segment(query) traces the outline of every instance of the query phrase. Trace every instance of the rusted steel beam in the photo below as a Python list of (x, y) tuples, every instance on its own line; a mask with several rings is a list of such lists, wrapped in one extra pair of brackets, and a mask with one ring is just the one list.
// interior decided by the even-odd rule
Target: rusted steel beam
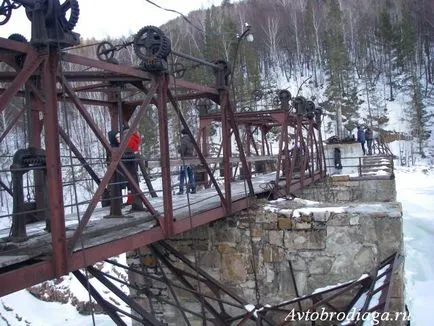
[(173, 51), (170, 52), (176, 56), (184, 58), (201, 64), (206, 65), (213, 68), (220, 69), (222, 68), (220, 66), (208, 61), (182, 53), (175, 51), (171, 50)]
[[(91, 59), (68, 53), (64, 53), (62, 57), (64, 61), (82, 65), (92, 67), (103, 69), (107, 71), (119, 74), (138, 78), (141, 80), (151, 80), (152, 76), (148, 73), (141, 70), (130, 67), (117, 65), (93, 59)], [(208, 93), (218, 95), (218, 91), (214, 88), (209, 87), (194, 83), (179, 79), (175, 79), (174, 77), (170, 76), (170, 84), (177, 87), (189, 89), (196, 90), (200, 92)], [(65, 74), (69, 80), (73, 80), (73, 75), (68, 74), (66, 71)], [(110, 76), (106, 74), (107, 80)], [(83, 77), (78, 79), (83, 80)]]
[(226, 206), (225, 204), (226, 211), (228, 215), (232, 213), (231, 191), (232, 171), (232, 166), (230, 162), (230, 157), (232, 156), (231, 141), (231, 131), (228, 111), (229, 101), (229, 94), (227, 89), (222, 89), (220, 95), (222, 106), (221, 104), (222, 124), (222, 140), (223, 158), (224, 178), (225, 198)]
[(73, 88), (73, 91), (76, 92), (98, 91), (102, 91), (101, 89), (107, 88), (111, 86), (111, 83), (107, 82), (101, 82), (99, 83), (94, 84), (90, 84), (83, 86), (78, 86)]
[(0, 36), (0, 50), (4, 51), (9, 54), (15, 54), (15, 55), (20, 53), (25, 54), (35, 53), (36, 52), (33, 47), (26, 43), (7, 39), (5, 38), (1, 38)]
[[(104, 70), (100, 75), (104, 75), (108, 78), (111, 78), (109, 72), (115, 73), (117, 77), (118, 74), (138, 78), (142, 80), (151, 80), (152, 76), (148, 73), (141, 70), (126, 66), (114, 64), (73, 54), (64, 52), (66, 53), (62, 53), (62, 59), (64, 62), (68, 62), (89, 67), (98, 68)], [(72, 73), (65, 72), (65, 74), (70, 81), (73, 75), (85, 75), (86, 73), (90, 75), (94, 75), (94, 72), (80, 72), (79, 74), (75, 73), (71, 74)]]
[[(80, 100), (82, 104), (86, 104), (92, 106), (106, 106), (110, 103), (109, 101), (101, 100), (89, 99), (81, 97), (82, 98), (79, 97)], [(59, 93), (58, 94), (58, 101), (61, 101), (70, 103), (74, 103), (74, 101), (68, 96), (64, 96), (63, 94)], [(32, 94), (36, 95), (37, 97), (42, 98), (42, 102), (43, 101), (43, 95), (40, 94), (40, 92), (35, 92), (35, 91), (32, 87)], [(20, 97), (25, 97), (25, 92), (23, 91), (19, 91), (14, 95)], [(0, 89), (0, 94), (3, 94), (6, 90), (7, 89), (1, 88)]]
[(0, 274), (0, 297), (26, 288), (57, 277), (55, 272), (53, 268), (53, 264), (51, 260), (43, 260), (39, 262), (28, 262), (27, 265), (21, 266), (18, 268), (7, 271)]
[[(154, 244), (150, 246), (154, 255), (155, 255), (176, 278), (180, 282), (189, 289), (193, 290), (196, 286), (196, 281), (193, 286), (188, 279), (183, 275), (181, 270), (173, 265), (168, 258), (167, 253), (162, 250), (158, 244)], [(225, 326), (226, 324), (224, 318), (224, 316), (217, 311), (217, 307), (215, 307), (199, 293), (191, 291), (191, 294), (200, 302), (204, 309), (214, 317), (213, 324), (217, 326)], [(178, 256), (174, 256), (181, 260), (183, 259)], [(168, 251), (172, 254), (175, 254), (171, 251)], [(167, 252), (167, 247), (164, 247), (166, 250)], [(197, 272), (197, 266), (195, 266), (196, 270)], [(205, 318), (205, 316), (202, 317)]]
[[(227, 215), (224, 207), (220, 207), (205, 211), (201, 213), (196, 214), (191, 218), (185, 218), (175, 221), (174, 226), (174, 233), (177, 234), (190, 230), (199, 226), (204, 225), (221, 218)], [(242, 199), (232, 202), (232, 212), (238, 212), (244, 209), (248, 208), (248, 201), (245, 199)]]
[(42, 84), (45, 94), (45, 100), (44, 107), (45, 111), (44, 119), (45, 135), (47, 180), (48, 198), (47, 217), (50, 221), (52, 239), (53, 255), (53, 266), (56, 277), (66, 274), (68, 270), (68, 264), (66, 248), (65, 214), (64, 209), (63, 197), (62, 176), (61, 169), (58, 121), (57, 98), (55, 91), (56, 87), (59, 58), (57, 53), (50, 51), (44, 58), (42, 73)]
[(217, 96), (219, 95), (218, 89), (198, 84), (180, 79), (176, 79), (172, 76), (170, 76), (170, 85), (175, 87), (178, 88), (183, 88), (193, 90), (195, 90), (202, 93), (206, 93), (213, 94)]
[(27, 55), (23, 68), (17, 75), (16, 73), (13, 80), (9, 86), (0, 96), (0, 114), (9, 102), (15, 95), (19, 90), (20, 87), (25, 83), (26, 83), (29, 78), (33, 73), (40, 65), (44, 59), (44, 56), (37, 56), (34, 52), (30, 52), (32, 53)]
[[(200, 92), (195, 93), (189, 92), (190, 93), (180, 94), (172, 94), (172, 97), (174, 101), (182, 101), (198, 99), (202, 98), (206, 98), (211, 100), (218, 104), (219, 104), (218, 96), (217, 95), (208, 93)], [(125, 101), (124, 103), (128, 105), (135, 106), (139, 105), (141, 101), (137, 100), (133, 101)]]
[(245, 180), (247, 181), (247, 185), (249, 190), (249, 195), (252, 196), (254, 195), (254, 189), (252, 183), (250, 166), (247, 162), (243, 144), (241, 140), (236, 118), (233, 111), (231, 103), (228, 96), (228, 104), (227, 111), (230, 123), (231, 123), (235, 139), (238, 147), (239, 155), (245, 175)]
[(172, 199), (171, 176), (170, 161), (169, 152), (170, 154), (168, 125), (167, 104), (168, 88), (169, 80), (168, 75), (158, 76), (157, 78), (159, 86), (157, 90), (157, 105), (159, 121), (160, 150), (161, 156), (162, 186), (163, 195), (164, 217), (161, 217), (161, 220), (164, 233), (168, 238), (173, 235), (173, 204)]
[(221, 200), (223, 205), (225, 205), (225, 197), (221, 191), (220, 187), (215, 179), (214, 175), (209, 166), (204, 155), (203, 154), (199, 146), (194, 138), (186, 121), (182, 114), (182, 113), (177, 103), (174, 99), (169, 89), (168, 93), (168, 97), (172, 104), (174, 109), (177, 114), (184, 129), (186, 129), (195, 149), (196, 153), (199, 158), (200, 163), (202, 164), (206, 171), (219, 196)]
[(94, 299), (100, 307), (102, 307), (105, 312), (112, 320), (117, 326), (125, 326), (127, 325), (118, 314), (117, 311), (116, 306), (106, 300), (90, 282), (88, 277), (83, 274), (80, 270), (75, 270), (77, 271), (73, 271), (73, 274)]
[[(144, 325), (155, 326), (164, 326), (164, 324), (157, 320), (150, 314), (145, 310), (143, 306), (138, 303), (132, 298), (124, 293), (118, 286), (112, 283), (109, 279), (105, 277), (105, 274), (98, 269), (90, 265), (87, 269), (92, 276), (93, 276), (114, 294), (129, 306), (131, 310), (134, 310), (137, 314), (141, 316), (140, 320)], [(100, 296), (100, 297), (106, 304), (104, 310), (109, 312), (111, 316), (116, 315), (120, 319), (119, 315), (116, 313), (117, 307), (110, 303), (108, 307), (108, 302)]]
[[(91, 216), (91, 215), (95, 208), (99, 199), (103, 193), (117, 167), (120, 166), (127, 172), (124, 166), (120, 162), (121, 156), (125, 151), (129, 139), (140, 121), (144, 115), (146, 107), (150, 104), (152, 97), (158, 85), (157, 83), (153, 82), (150, 88), (150, 95), (146, 96), (140, 108), (136, 117), (132, 122), (129, 130), (126, 136), (122, 140), (117, 150), (111, 149), (106, 139), (98, 132), (98, 128), (94, 124), (89, 126), (95, 130), (100, 137), (100, 140), (106, 149), (111, 151), (111, 161), (107, 168), (107, 170), (85, 212), (82, 217), (81, 221), (72, 237), (69, 240), (69, 251), (72, 252), (74, 246), (81, 235)], [(144, 202), (146, 207), (152, 215), (157, 215), (157, 213), (153, 207), (148, 202)], [(86, 115), (86, 111), (82, 106), (78, 99), (74, 97), (76, 102), (76, 104), (82, 114)], [(64, 79), (64, 84), (67, 91), (72, 98), (74, 95)], [(127, 177), (132, 179), (131, 175), (127, 173)], [(142, 201), (143, 199), (143, 195), (141, 195)]]

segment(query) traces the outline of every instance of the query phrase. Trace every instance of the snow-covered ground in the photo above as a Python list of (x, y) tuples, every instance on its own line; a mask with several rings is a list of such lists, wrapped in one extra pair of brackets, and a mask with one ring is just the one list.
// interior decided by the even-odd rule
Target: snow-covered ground
[[(430, 310), (434, 305), (434, 168), (423, 165), (412, 167), (396, 167), (396, 173), (398, 200), (402, 203), (404, 219), (404, 235), (406, 259), (405, 263), (407, 300), (408, 305), (411, 315), (411, 326), (423, 326), (432, 324)], [(38, 325), (45, 326), (58, 325), (69, 326), (94, 325), (92, 316), (82, 316), (69, 304), (43, 302), (35, 298), (27, 290), (23, 290), (0, 298), (0, 326), (7, 325), (13, 326), (18, 325)], [(83, 300), (87, 294), (81, 285), (74, 279), (66, 278), (65, 283), (75, 296)], [(114, 325), (110, 318), (104, 315), (95, 315), (95, 325), (102, 326)]]
[(402, 202), (404, 221), (405, 265), (406, 289), (408, 307), (411, 314), (411, 326), (418, 326), (432, 325), (432, 319), (431, 310), (434, 305), (434, 168), (429, 169), (425, 166), (417, 166), (413, 168), (398, 168), (396, 173), (398, 201)]

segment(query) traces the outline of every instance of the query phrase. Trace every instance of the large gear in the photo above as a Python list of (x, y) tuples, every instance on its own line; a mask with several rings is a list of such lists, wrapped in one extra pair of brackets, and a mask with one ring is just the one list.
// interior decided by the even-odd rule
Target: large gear
[[(75, 27), (78, 21), (79, 16), (80, 12), (79, 5), (77, 0), (67, 0), (62, 4), (60, 5), (59, 12), (58, 11), (59, 16), (59, 20), (61, 25), (64, 29), (64, 31), (72, 31)], [(69, 16), (68, 18), (67, 14), (69, 10), (70, 11)]]
[[(47, 0), (44, 4), (44, 14), (47, 20), (53, 18), (53, 14), (58, 17), (60, 24), (65, 32), (68, 32), (73, 30), (78, 22), (80, 10), (79, 7), (78, 0), (66, 0), (61, 4), (56, 0)], [(26, 7), (26, 14), (29, 20), (32, 20), (34, 8), (32, 7)], [(53, 12), (55, 8), (56, 12)]]
[(140, 59), (144, 60), (144, 66), (153, 66), (158, 65), (158, 62), (167, 58), (171, 51), (171, 45), (170, 41), (160, 29), (154, 26), (144, 26), (135, 36), (133, 42), (133, 47), (136, 54)]
[(0, 8), (0, 25), (2, 25), (6, 24), (9, 20), (11, 16), (13, 7), (12, 6), (10, 2), (10, 0), (3, 0), (1, 5)]

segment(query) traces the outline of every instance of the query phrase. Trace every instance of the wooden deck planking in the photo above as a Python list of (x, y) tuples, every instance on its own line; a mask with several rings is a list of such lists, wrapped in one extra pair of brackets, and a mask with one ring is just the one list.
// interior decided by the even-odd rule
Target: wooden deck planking
[[(153, 228), (157, 224), (154, 218), (147, 212), (137, 212), (129, 213), (127, 207), (121, 211), (126, 216), (122, 218), (103, 218), (109, 214), (109, 208), (96, 208), (84, 231), (82, 239), (76, 244), (75, 251), (109, 242)], [(19, 243), (6, 241), (9, 234), (9, 229), (0, 230), (0, 268), (52, 253), (51, 235), (44, 230), (46, 222), (39, 222), (27, 225), (28, 240)], [(176, 220), (184, 219), (221, 206), (220, 199), (217, 193), (212, 187), (189, 195), (173, 195), (173, 213)], [(275, 172), (252, 177), (255, 194), (267, 191), (266, 184), (275, 179)], [(242, 180), (231, 184), (232, 200), (234, 201), (246, 197), (248, 193), (247, 186)], [(67, 238), (71, 237), (78, 224), (77, 213), (65, 215), (66, 232)], [(164, 216), (163, 198), (157, 197), (148, 199), (154, 207), (160, 214)]]

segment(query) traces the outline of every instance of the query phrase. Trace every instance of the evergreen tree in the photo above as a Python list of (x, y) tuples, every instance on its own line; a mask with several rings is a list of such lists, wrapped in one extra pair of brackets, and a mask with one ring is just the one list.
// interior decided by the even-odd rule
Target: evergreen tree
[(432, 121), (431, 121), (434, 116), (434, 114), (428, 112), (424, 103), (423, 98), (422, 87), (420, 81), (414, 73), (412, 79), (411, 99), (410, 103), (409, 114), (409, 121), (411, 129), (412, 135), (417, 140), (419, 153), (424, 156), (423, 148), (426, 141), (430, 138), (432, 131), (431, 129), (432, 125)]
[(399, 37), (395, 31), (398, 30), (398, 27), (393, 25), (387, 9), (383, 9), (380, 15), (379, 25), (376, 32), (377, 39), (380, 41), (385, 58), (383, 66), (386, 74), (387, 83), (389, 87), (389, 100), (392, 101), (394, 100), (394, 94), (393, 90), (394, 88), (393, 73), (395, 64), (396, 56), (396, 47)]
[(417, 46), (417, 40), (416, 25), (415, 21), (416, 17), (414, 18), (408, 3), (404, 1), (402, 10), (403, 14), (399, 27), (399, 37), (397, 40), (397, 66), (402, 69), (409, 68), (412, 63), (415, 59), (416, 50)]
[(351, 81), (351, 73), (349, 55), (345, 42), (343, 32), (343, 26), (342, 13), (339, 6), (338, 0), (331, 0), (327, 17), (328, 23), (326, 34), (326, 56), (327, 86), (325, 93), (327, 100), (322, 104), (323, 108), (327, 110), (330, 117), (336, 121), (337, 129), (337, 136), (342, 139), (343, 123), (353, 121), (358, 118), (357, 110), (360, 104), (357, 95), (357, 89), (355, 83)]

